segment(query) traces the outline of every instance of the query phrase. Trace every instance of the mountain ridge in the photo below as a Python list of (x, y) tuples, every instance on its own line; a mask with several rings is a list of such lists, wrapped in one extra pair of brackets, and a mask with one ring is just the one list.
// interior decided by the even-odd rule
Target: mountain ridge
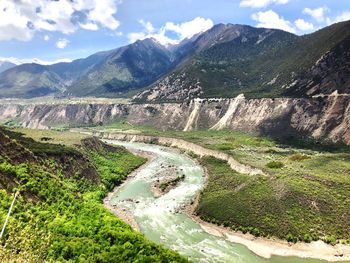
[[(237, 39), (216, 45), (203, 51), (192, 58), (187, 64), (171, 73), (151, 86), (145, 91), (138, 94), (134, 97), (138, 102), (149, 101), (180, 101), (192, 99), (196, 97), (234, 97), (242, 93), (254, 98), (271, 97), (310, 97), (307, 90), (298, 91), (303, 83), (307, 83), (309, 77), (304, 72), (312, 71), (312, 67), (329, 51), (336, 48), (343, 43), (343, 53), (335, 53), (330, 61), (341, 61), (346, 62), (349, 56), (344, 54), (350, 50), (349, 43), (344, 41), (350, 34), (350, 22), (348, 21), (329, 26), (309, 35), (298, 36), (281, 31), (273, 30), (271, 35), (267, 34), (266, 38), (259, 39), (249, 46), (238, 43)], [(345, 64), (343, 85), (338, 85), (339, 92), (348, 89), (349, 73), (349, 66)], [(314, 86), (315, 91), (312, 95), (318, 94), (321, 90)], [(321, 79), (331, 78), (326, 73), (321, 76)], [(241, 41), (249, 44), (245, 38), (241, 37)], [(269, 42), (272, 37), (277, 39)], [(330, 63), (327, 67), (334, 67)], [(265, 49), (260, 47), (266, 45)]]
[[(348, 62), (349, 41), (345, 38), (350, 36), (350, 21), (335, 24), (308, 35), (298, 36), (278, 29), (258, 28), (237, 24), (218, 24), (206, 31), (184, 40), (178, 44), (166, 47), (153, 39), (140, 40), (126, 46), (93, 54), (86, 58), (75, 60), (69, 63), (63, 62), (50, 65), (31, 64), (31, 66), (16, 66), (0, 73), (0, 97), (11, 97), (28, 98), (49, 95), (82, 97), (86, 96), (107, 97), (124, 97), (134, 95), (135, 102), (154, 101), (183, 101), (198, 97), (234, 97), (241, 93), (245, 93), (249, 97), (307, 97), (321, 93), (317, 85), (320, 81), (313, 81), (314, 85), (310, 84), (309, 78), (329, 79), (336, 77), (335, 70), (343, 62)], [(327, 81), (321, 86), (331, 91), (339, 88), (339, 93), (349, 88), (348, 66), (347, 63), (340, 81)], [(339, 52), (333, 52), (326, 66), (333, 70), (323, 70), (321, 75), (314, 74), (316, 64), (322, 57), (333, 49)]]

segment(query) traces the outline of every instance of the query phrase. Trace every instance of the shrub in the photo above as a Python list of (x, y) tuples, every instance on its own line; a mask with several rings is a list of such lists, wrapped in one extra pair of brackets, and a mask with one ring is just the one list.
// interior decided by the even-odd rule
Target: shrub
[(327, 236), (324, 238), (324, 242), (326, 242), (328, 244), (335, 245), (337, 242), (337, 238), (333, 235), (329, 236)]
[(301, 161), (306, 159), (310, 159), (310, 156), (303, 154), (297, 153), (299, 154), (295, 154), (289, 157), (290, 160), (293, 161)]
[(286, 240), (289, 242), (296, 243), (298, 240), (298, 238), (289, 233), (286, 237)]
[(303, 241), (307, 243), (311, 243), (309, 242), (313, 241), (313, 239), (311, 235), (307, 234), (305, 234), (303, 238)]
[(285, 165), (281, 162), (277, 161), (272, 161), (266, 164), (266, 165), (268, 168), (275, 169), (281, 168)]

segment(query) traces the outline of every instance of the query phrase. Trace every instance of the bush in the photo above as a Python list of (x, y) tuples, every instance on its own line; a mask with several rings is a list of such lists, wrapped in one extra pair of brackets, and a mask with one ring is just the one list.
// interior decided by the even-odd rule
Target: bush
[(327, 236), (324, 238), (324, 242), (328, 243), (326, 244), (336, 245), (337, 241), (337, 238), (333, 235), (329, 236)]
[(305, 234), (303, 238), (303, 241), (307, 243), (311, 243), (309, 242), (313, 241), (313, 239), (311, 235), (307, 234)]
[(281, 162), (277, 161), (272, 161), (270, 162), (265, 165), (269, 168), (274, 169), (278, 169), (283, 167), (285, 165)]
[(298, 153), (299, 154), (295, 154), (289, 157), (290, 160), (293, 161), (301, 161), (306, 159), (310, 159), (311, 158), (307, 155)]
[(296, 243), (298, 240), (298, 238), (289, 233), (288, 235), (287, 233), (286, 240), (289, 242)]

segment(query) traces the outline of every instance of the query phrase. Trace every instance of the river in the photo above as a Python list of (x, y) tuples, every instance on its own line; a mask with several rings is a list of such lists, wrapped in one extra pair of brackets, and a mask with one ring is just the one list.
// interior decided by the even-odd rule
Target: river
[[(190, 158), (180, 152), (179, 150), (155, 145), (107, 140), (108, 143), (125, 146), (127, 148), (134, 151), (144, 151), (151, 154), (155, 157), (123, 185), (112, 197), (110, 201), (110, 205), (121, 205), (127, 208), (134, 218), (139, 226), (140, 230), (149, 239), (155, 242), (177, 251), (194, 262), (200, 262), (265, 263), (307, 263), (326, 262), (312, 259), (304, 259), (293, 257), (280, 257), (274, 256), (269, 259), (262, 258), (252, 253), (249, 249), (242, 245), (229, 242), (222, 238), (211, 235), (204, 231), (199, 224), (194, 221), (185, 213), (177, 212), (179, 208), (189, 204), (193, 198), (203, 186), (205, 182), (203, 168)], [(150, 187), (161, 175), (163, 170), (170, 166), (185, 174), (185, 179), (174, 188), (167, 193), (155, 199)]]

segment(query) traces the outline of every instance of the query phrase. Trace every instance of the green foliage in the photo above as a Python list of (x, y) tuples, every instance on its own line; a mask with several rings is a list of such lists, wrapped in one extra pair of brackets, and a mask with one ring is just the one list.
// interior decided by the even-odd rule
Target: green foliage
[[(262, 176), (258, 175), (252, 176), (237, 173), (225, 162), (212, 157), (206, 157), (199, 160), (207, 169), (209, 176), (207, 186), (201, 192), (198, 206), (196, 212), (202, 219), (215, 224), (227, 226), (232, 229), (259, 236), (275, 236), (293, 242), (301, 241), (308, 242), (321, 239), (334, 245), (339, 240), (350, 240), (349, 227), (347, 223), (349, 218), (349, 179), (345, 180), (343, 184), (336, 183), (334, 178), (329, 178), (325, 181), (319, 180), (315, 176), (308, 179), (296, 174), (292, 175), (288, 170), (283, 175), (276, 172), (275, 176)], [(303, 162), (314, 162), (314, 160), (307, 159)]]
[[(0, 261), (4, 262), (17, 260), (20, 262), (26, 260), (34, 262), (48, 261), (69, 262), (188, 262), (176, 253), (166, 249), (149, 241), (141, 234), (133, 231), (130, 226), (119, 219), (105, 208), (101, 201), (109, 189), (122, 182), (131, 171), (144, 163), (145, 159), (134, 155), (122, 148), (112, 151), (93, 152), (80, 154), (87, 154), (94, 163), (101, 176), (100, 182), (79, 176), (62, 177), (61, 171), (57, 170), (58, 164), (51, 167), (40, 162), (15, 164), (5, 161), (0, 161), (0, 173), (1, 177), (9, 180), (8, 190), (12, 184), (21, 189), (21, 194), (17, 200), (3, 239), (0, 243)], [(11, 192), (0, 190), (0, 223), (4, 222), (6, 214), (12, 200)], [(31, 141), (27, 146), (37, 149), (45, 146), (39, 146)], [(62, 149), (61, 154), (66, 154), (68, 150), (59, 146), (61, 148), (54, 148), (57, 152)], [(49, 159), (46, 163), (55, 163), (57, 159)]]
[(179, 182), (184, 180), (185, 179), (185, 175), (184, 174), (180, 176), (178, 176), (175, 178), (171, 180), (160, 183), (159, 187), (163, 192), (167, 190), (168, 188), (168, 187), (172, 186), (176, 186)]
[(2, 132), (10, 137), (21, 145), (29, 150), (35, 154), (39, 156), (55, 155), (62, 156), (70, 156), (81, 155), (81, 153), (76, 150), (76, 149), (59, 144), (48, 143), (44, 143), (38, 142), (33, 139), (29, 137), (25, 137), (23, 133), (15, 132), (11, 131), (7, 129), (2, 129), (1, 127), (1, 132)]
[(273, 169), (278, 169), (283, 167), (284, 166), (282, 162), (276, 161), (270, 161), (272, 162), (268, 162), (266, 165), (266, 167)]
[(102, 155), (96, 152), (91, 152), (91, 156), (95, 163), (98, 171), (101, 176), (102, 181), (106, 188), (109, 192), (115, 186), (120, 184), (127, 176), (130, 172), (138, 167), (145, 162), (144, 158), (137, 157), (134, 155), (124, 150), (120, 152), (107, 152)]
[(330, 235), (332, 236), (326, 236), (324, 239), (325, 242), (329, 244), (335, 245), (337, 243), (337, 239), (335, 235)]

